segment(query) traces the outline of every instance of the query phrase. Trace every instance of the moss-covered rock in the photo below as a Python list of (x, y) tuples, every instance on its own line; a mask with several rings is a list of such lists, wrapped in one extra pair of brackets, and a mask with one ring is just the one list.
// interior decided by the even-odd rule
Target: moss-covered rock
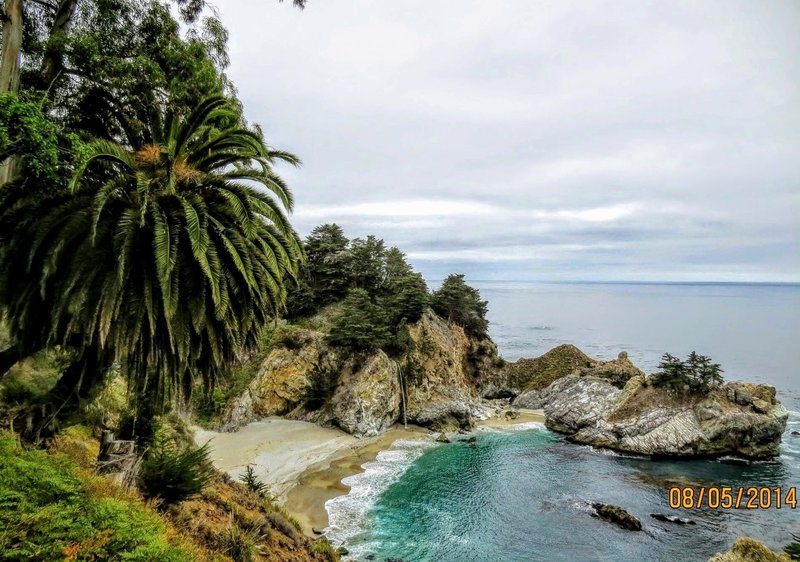
[(781, 553), (775, 553), (762, 543), (749, 537), (740, 537), (735, 542), (730, 551), (717, 554), (708, 560), (711, 562), (787, 562), (791, 559), (786, 555)]
[(482, 395), (487, 398), (506, 397), (514, 397), (526, 392), (542, 390), (558, 379), (575, 372), (582, 367), (591, 367), (595, 362), (572, 344), (563, 344), (536, 358), (524, 358), (512, 363), (508, 363), (503, 367), (493, 372), (489, 371), (479, 381)]

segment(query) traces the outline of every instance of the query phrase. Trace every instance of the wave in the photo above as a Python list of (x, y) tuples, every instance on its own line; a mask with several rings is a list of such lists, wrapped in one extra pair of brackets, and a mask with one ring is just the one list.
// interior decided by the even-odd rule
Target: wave
[(476, 429), (480, 432), (493, 433), (501, 433), (534, 430), (543, 430), (547, 428), (543, 422), (523, 422), (521, 423), (505, 426), (494, 427), (488, 426), (479, 427)]
[[(328, 500), (325, 504), (329, 519), (329, 527), (325, 529), (324, 535), (335, 545), (339, 546), (364, 534), (369, 523), (368, 514), (379, 498), (426, 450), (437, 445), (431, 437), (427, 439), (399, 440), (393, 443), (390, 449), (378, 453), (375, 461), (363, 464), (364, 472), (343, 479), (342, 483), (350, 487), (348, 494)], [(358, 550), (357, 546), (352, 547), (348, 543), (348, 548), (354, 555)]]

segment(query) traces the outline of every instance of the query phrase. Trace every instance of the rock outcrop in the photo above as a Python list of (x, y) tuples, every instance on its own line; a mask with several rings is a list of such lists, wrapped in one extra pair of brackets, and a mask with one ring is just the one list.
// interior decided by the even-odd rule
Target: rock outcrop
[(469, 428), (475, 420), (487, 416), (492, 407), (489, 398), (513, 398), (513, 407), (544, 409), (547, 427), (580, 443), (651, 456), (711, 456), (734, 455), (755, 459), (775, 457), (789, 415), (776, 399), (773, 386), (730, 382), (705, 394), (669, 391), (658, 387), (622, 353), (614, 361), (595, 361), (572, 345), (562, 345), (536, 358), (503, 365), (491, 340), (470, 338), (462, 329), (427, 310), (418, 322), (408, 326), (408, 340), (405, 351), (391, 358), (381, 350), (357, 353), (327, 344), (324, 321), (308, 323), (317, 329), (303, 329), (289, 326), (276, 340), (247, 389), (230, 403), (223, 416), (223, 430), (266, 416), (280, 415), (339, 427), (355, 435), (376, 435), (403, 417), (408, 421), (441, 432)]
[(482, 396), (486, 398), (508, 398), (519, 397), (527, 393), (539, 391), (545, 388), (556, 380), (583, 367), (590, 367), (594, 361), (572, 344), (563, 344), (536, 358), (522, 358), (515, 362), (505, 364), (502, 368), (485, 371), (479, 381)]
[(574, 346), (570, 345), (562, 345), (533, 360), (519, 360), (517, 364), (523, 361), (539, 361), (540, 369), (532, 369), (528, 371), (534, 374), (524, 391), (515, 398), (514, 405), (524, 408), (538, 409), (543, 407), (546, 400), (545, 388), (569, 373), (585, 377), (590, 376), (603, 380), (617, 388), (622, 388), (632, 378), (644, 380), (645, 374), (634, 365), (628, 358), (625, 352), (620, 353), (617, 359), (604, 362), (591, 359)]
[(222, 429), (232, 430), (250, 421), (272, 415), (279, 415), (337, 426), (354, 435), (375, 435), (400, 419), (405, 398), (407, 421), (440, 431), (448, 431), (471, 427), (475, 419), (487, 416), (476, 388), (475, 379), (494, 367), (498, 354), (491, 340), (477, 340), (467, 336), (461, 328), (427, 310), (420, 320), (408, 327), (410, 343), (406, 352), (392, 359), (381, 350), (359, 354), (327, 344), (324, 326), (317, 330), (293, 328), (279, 337), (261, 364), (247, 389), (227, 405), (222, 420)]
[(651, 456), (718, 456), (732, 454), (754, 459), (769, 458), (778, 455), (781, 436), (786, 426), (788, 411), (775, 399), (775, 387), (737, 382), (728, 383), (704, 395), (695, 394), (681, 395), (647, 385), (644, 377), (631, 377), (622, 389), (615, 387), (609, 380), (592, 375), (572, 374), (559, 379), (541, 393), (547, 425), (550, 429), (566, 434), (575, 442)]
[(637, 531), (642, 530), (641, 522), (634, 516), (629, 513), (624, 509), (618, 506), (607, 504), (597, 503), (593, 503), (594, 515), (600, 518), (611, 522), (626, 530)]
[(447, 322), (430, 311), (426, 311), (418, 322), (408, 328), (413, 345), (400, 363), (407, 383), (407, 420), (440, 431), (447, 431), (471, 427), (476, 419), (487, 416), (486, 410), (481, 404), (475, 381), (482, 373), (491, 372), (494, 367), (493, 360), (497, 355), (497, 350), (491, 340), (476, 340), (467, 336), (462, 328)]

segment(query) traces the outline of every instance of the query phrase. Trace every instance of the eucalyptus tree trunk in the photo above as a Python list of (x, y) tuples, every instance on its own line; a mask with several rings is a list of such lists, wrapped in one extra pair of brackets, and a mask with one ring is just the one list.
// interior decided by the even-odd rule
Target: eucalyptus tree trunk
[[(3, 24), (2, 51), (0, 62), (0, 93), (15, 93), (19, 91), (21, 49), (23, 32), (22, 9), (22, 0), (5, 0), (2, 14)], [(0, 185), (4, 184), (15, 176), (18, 165), (16, 158), (12, 157), (5, 160), (0, 166)]]
[(20, 60), (23, 30), (22, 13), (22, 0), (5, 0), (3, 14), (2, 60), (0, 62), (0, 93), (11, 92), (17, 92), (19, 88), (20, 70)]
[[(53, 83), (64, 69), (64, 49), (62, 43), (57, 41), (46, 48), (40, 67), (38, 88), (42, 90), (49, 90)], [(53, 23), (48, 34), (48, 41), (67, 33), (79, 0), (58, 0)]]

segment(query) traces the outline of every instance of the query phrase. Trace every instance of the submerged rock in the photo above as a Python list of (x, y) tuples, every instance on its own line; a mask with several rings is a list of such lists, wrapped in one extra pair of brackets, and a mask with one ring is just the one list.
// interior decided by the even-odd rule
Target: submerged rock
[(595, 516), (612, 522), (624, 529), (634, 531), (640, 531), (642, 528), (641, 522), (635, 517), (622, 508), (614, 505), (598, 503), (591, 504), (595, 511)]
[(665, 522), (675, 523), (681, 525), (695, 525), (696, 523), (692, 520), (669, 515), (661, 514), (654, 513), (649, 516), (654, 519)]

